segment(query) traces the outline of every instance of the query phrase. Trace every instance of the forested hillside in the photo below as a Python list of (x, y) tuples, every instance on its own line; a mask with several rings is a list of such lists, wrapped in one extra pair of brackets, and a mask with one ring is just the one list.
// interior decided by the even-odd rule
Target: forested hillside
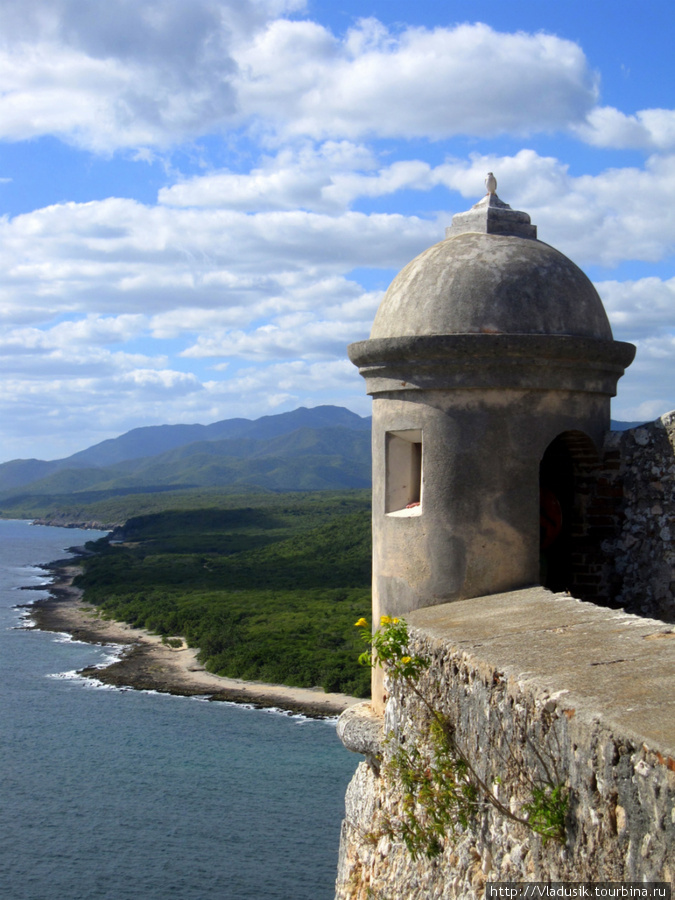
[(106, 539), (87, 545), (97, 554), (86, 560), (78, 583), (85, 589), (85, 599), (99, 606), (103, 613), (168, 637), (181, 636), (200, 651), (200, 658), (208, 670), (222, 675), (306, 687), (315, 686), (365, 697), (369, 689), (369, 672), (355, 662), (360, 649), (354, 622), (370, 609), (371, 549), (370, 537), (370, 499), (365, 491), (340, 494), (284, 495), (265, 506), (265, 497), (252, 498), (247, 505), (224, 510), (179, 510), (133, 518), (113, 535), (112, 545)]
[(97, 491), (105, 494), (185, 488), (235, 486), (240, 490), (252, 486), (260, 490), (317, 490), (365, 487), (370, 484), (370, 420), (341, 407), (323, 406), (310, 409), (303, 408), (254, 420), (229, 419), (207, 425), (168, 425), (139, 428), (59, 460), (13, 460), (0, 464), (0, 515), (7, 516), (31, 499)]

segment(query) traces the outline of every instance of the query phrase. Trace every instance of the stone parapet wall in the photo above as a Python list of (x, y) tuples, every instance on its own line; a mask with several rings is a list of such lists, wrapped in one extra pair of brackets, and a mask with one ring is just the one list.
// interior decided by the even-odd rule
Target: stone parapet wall
[(630, 430), (608, 432), (599, 456), (591, 441), (580, 432), (567, 436), (567, 445), (574, 461), (575, 497), (572, 527), (572, 542), (568, 588), (574, 596), (602, 605), (624, 608), (634, 614), (659, 618), (667, 622), (675, 622), (675, 412), (671, 412), (652, 422)]
[(613, 519), (611, 531), (607, 531), (601, 546), (604, 555), (605, 587), (608, 598), (614, 604), (636, 614), (659, 618), (667, 622), (675, 622), (675, 410), (646, 425), (626, 431), (609, 433), (605, 443), (604, 463), (597, 474), (597, 493), (592, 512), (599, 527), (607, 527), (608, 520)]
[(445, 900), (483, 897), (486, 881), (675, 881), (675, 634), (662, 623), (596, 607), (539, 588), (419, 610), (411, 615), (411, 653), (428, 657), (432, 664), (416, 685), (426, 701), (454, 725), (456, 741), (503, 804), (520, 815), (532, 792), (527, 781), (553, 778), (570, 790), (565, 842), (547, 841), (486, 805), (469, 825), (446, 837), (440, 857), (415, 859), (386, 825), (404, 814), (401, 784), (388, 765), (398, 741), (423, 748), (428, 741), (429, 710), (406, 683), (390, 683), (378, 753), (377, 722), (363, 706), (345, 714), (339, 730), (347, 747), (367, 753), (348, 789), (335, 900)]

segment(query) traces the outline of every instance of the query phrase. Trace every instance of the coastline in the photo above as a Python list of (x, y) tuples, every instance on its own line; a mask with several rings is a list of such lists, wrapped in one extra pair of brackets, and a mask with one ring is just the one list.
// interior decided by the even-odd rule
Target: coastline
[(172, 648), (162, 643), (161, 637), (119, 621), (103, 618), (95, 607), (83, 601), (81, 590), (71, 583), (78, 570), (76, 560), (58, 560), (43, 567), (54, 577), (47, 597), (30, 605), (31, 618), (39, 630), (70, 634), (74, 639), (90, 643), (123, 645), (125, 649), (120, 659), (105, 668), (87, 667), (78, 673), (109, 685), (224, 701), (247, 704), (260, 708), (275, 708), (312, 717), (334, 717), (349, 707), (364, 700), (341, 694), (326, 693), (322, 689), (298, 688), (227, 678), (209, 673), (197, 659), (197, 650), (188, 647)]

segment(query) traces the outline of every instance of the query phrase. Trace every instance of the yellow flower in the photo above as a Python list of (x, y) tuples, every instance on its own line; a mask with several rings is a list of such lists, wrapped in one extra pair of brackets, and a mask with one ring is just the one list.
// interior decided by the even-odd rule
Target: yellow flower
[(399, 618), (395, 618), (391, 621), (393, 621), (393, 624), (398, 624), (400, 623), (400, 619)]
[(362, 617), (355, 623), (355, 627), (367, 627), (368, 624), (366, 618)]
[(411, 662), (411, 657), (409, 656), (405, 656), (401, 658), (401, 662), (404, 664), (407, 664)]
[(380, 619), (380, 625), (383, 626), (391, 624), (392, 622), (391, 618), (389, 616), (383, 615)]

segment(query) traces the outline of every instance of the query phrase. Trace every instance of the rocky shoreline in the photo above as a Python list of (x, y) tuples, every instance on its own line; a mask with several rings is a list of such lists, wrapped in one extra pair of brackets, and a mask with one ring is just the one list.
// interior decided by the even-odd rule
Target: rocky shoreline
[(63, 528), (85, 530), (111, 531), (116, 528), (121, 527), (121, 523), (111, 523), (101, 522), (97, 520), (90, 520), (74, 521), (70, 515), (56, 513), (49, 516), (33, 519), (32, 524), (38, 526), (58, 527)]
[(278, 708), (291, 713), (300, 713), (310, 717), (333, 717), (360, 700), (346, 695), (325, 693), (322, 689), (297, 688), (225, 678), (207, 672), (198, 660), (196, 650), (187, 646), (171, 647), (163, 643), (160, 637), (117, 621), (104, 618), (95, 607), (82, 601), (82, 592), (71, 583), (78, 570), (75, 559), (57, 561), (43, 567), (53, 578), (49, 596), (30, 605), (31, 617), (40, 630), (70, 634), (74, 639), (97, 644), (116, 644), (124, 647), (121, 659), (104, 668), (88, 667), (78, 673), (106, 684), (142, 690), (152, 690), (184, 696), (195, 696), (250, 705), (260, 708)]

